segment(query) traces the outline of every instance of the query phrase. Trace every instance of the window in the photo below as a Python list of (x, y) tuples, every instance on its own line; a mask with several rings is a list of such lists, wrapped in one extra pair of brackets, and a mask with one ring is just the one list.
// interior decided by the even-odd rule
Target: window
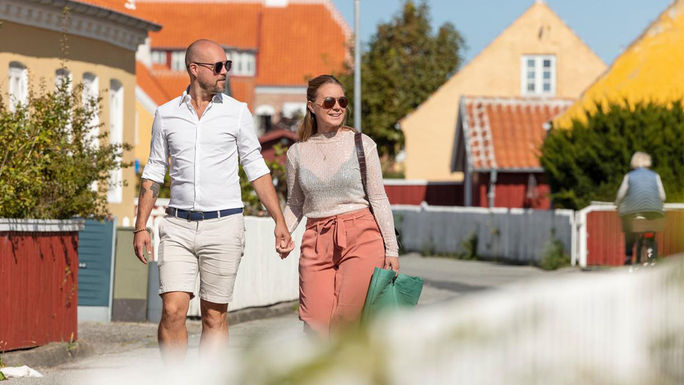
[[(121, 144), (123, 141), (123, 121), (124, 111), (123, 104), (124, 100), (123, 85), (117, 80), (113, 79), (110, 81), (109, 100), (109, 136), (111, 144)], [(122, 171), (119, 167), (118, 169), (110, 171), (110, 185), (107, 193), (108, 201), (114, 203), (120, 203), (122, 200)], [(120, 157), (117, 161), (121, 161)]]
[(243, 73), (243, 55), (239, 53), (236, 53), (233, 62), (234, 71), (235, 75), (242, 75)]
[(242, 52), (233, 50), (235, 51), (226, 51), (229, 59), (233, 61), (231, 72), (232, 75), (237, 76), (254, 76), (256, 71), (255, 54), (251, 52)]
[(250, 76), (254, 76), (256, 71), (255, 60), (255, 54), (250, 52), (251, 53), (246, 53), (244, 54), (245, 58), (245, 75)]
[(521, 90), (521, 94), (525, 96), (551, 96), (556, 94), (556, 60), (554, 55), (524, 55), (522, 59)]
[[(71, 93), (73, 86), (72, 78), (72, 74), (68, 70), (64, 68), (56, 69), (55, 76), (55, 88), (58, 89), (64, 84), (67, 84), (66, 92)], [(70, 117), (66, 125), (68, 140), (71, 141), (71, 119)]]
[(185, 62), (185, 51), (173, 51), (171, 55), (171, 69), (177, 71), (183, 71), (186, 69)]
[(153, 63), (167, 65), (167, 55), (166, 51), (153, 50), (151, 53), (151, 58)]
[(274, 114), (275, 116), (275, 109), (270, 105), (259, 105), (255, 110), (255, 114), (257, 130), (257, 135), (260, 136), (272, 129), (273, 119)]
[[(82, 98), (84, 105), (91, 102), (91, 100), (96, 100), (99, 96), (99, 84), (98, 77), (91, 73), (85, 73), (83, 76), (83, 89)], [(94, 147), (98, 147), (98, 143), (96, 139), (99, 133), (99, 111), (97, 111), (88, 123), (90, 130), (90, 138)]]
[(72, 77), (71, 73), (66, 69), (65, 68), (61, 68), (55, 71), (55, 87), (58, 88), (68, 81), (68, 86), (67, 91), (71, 91), (73, 86)]
[(9, 107), (11, 112), (15, 111), (18, 104), (26, 105), (28, 97), (28, 72), (26, 67), (22, 64), (18, 62), (11, 62), (9, 66)]

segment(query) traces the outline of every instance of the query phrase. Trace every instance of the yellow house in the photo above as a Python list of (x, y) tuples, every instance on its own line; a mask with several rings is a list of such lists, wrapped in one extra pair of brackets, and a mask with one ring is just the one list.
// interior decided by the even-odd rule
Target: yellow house
[(580, 99), (563, 114), (554, 120), (554, 127), (569, 127), (573, 118), (583, 120), (587, 111), (595, 111), (595, 104), (610, 101), (621, 102), (626, 100), (632, 103), (641, 101), (665, 103), (684, 98), (684, 0), (676, 0), (616, 59), (607, 72), (600, 77), (581, 95)]
[(455, 155), (455, 139), (460, 99), (462, 95), (475, 95), (499, 97), (552, 98), (575, 98), (605, 70), (605, 65), (543, 1), (538, 0), (508, 27), (480, 53), (442, 86), (414, 111), (401, 120), (400, 124), (405, 136), (405, 178), (410, 179), (422, 179), (430, 181), (463, 181), (463, 174), (452, 169), (452, 160)]
[[(82, 2), (58, 0), (2, 0), (0, 11), (0, 91), (8, 101), (26, 101), (29, 89), (36, 89), (42, 80), (48, 85), (53, 85), (65, 78), (71, 78), (74, 83), (82, 82), (88, 96), (102, 96), (102, 106), (98, 119), (103, 124), (102, 130), (109, 130), (109, 138), (112, 142), (133, 144), (135, 139), (135, 128), (136, 50), (146, 39), (149, 31), (158, 31), (160, 26), (126, 14), (124, 9), (125, 1), (100, 0), (98, 5)], [(111, 213), (120, 219), (134, 216), (135, 178), (133, 167), (112, 172), (111, 178), (114, 182), (127, 181), (128, 185), (110, 188), (107, 194)], [(133, 152), (124, 152), (123, 161), (133, 162)], [(109, 1), (120, 4), (121, 10), (104, 6)], [(64, 22), (63, 12), (65, 6), (69, 6), (68, 23)], [(65, 35), (68, 48), (64, 50), (59, 47)]]

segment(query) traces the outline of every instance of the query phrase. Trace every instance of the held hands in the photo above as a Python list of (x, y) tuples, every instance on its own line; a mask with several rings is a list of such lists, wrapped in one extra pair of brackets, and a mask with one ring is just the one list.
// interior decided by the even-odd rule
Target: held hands
[(284, 223), (276, 223), (275, 232), (274, 230), (275, 240), (275, 247), (281, 259), (285, 259), (294, 248), (294, 242), (291, 238), (289, 231)]
[(148, 262), (144, 254), (145, 249), (149, 255), (152, 253), (151, 243), (150, 236), (148, 231), (140, 231), (134, 234), (134, 250), (136, 255), (140, 260), (143, 264), (147, 264)]
[(400, 272), (399, 271), (399, 258), (397, 257), (390, 257), (386, 256), (385, 259), (384, 269), (388, 270), (392, 270), (396, 273)]

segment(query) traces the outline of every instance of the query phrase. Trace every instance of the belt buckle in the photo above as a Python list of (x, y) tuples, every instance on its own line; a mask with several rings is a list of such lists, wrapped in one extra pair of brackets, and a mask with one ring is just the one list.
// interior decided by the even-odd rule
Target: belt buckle
[[(201, 214), (202, 220), (204, 220), (204, 212), (199, 211), (195, 211), (189, 210), (188, 213), (187, 220), (190, 222), (194, 220), (194, 219), (193, 218), (192, 220), (193, 214)], [(199, 220), (201, 219), (195, 219), (195, 220)]]

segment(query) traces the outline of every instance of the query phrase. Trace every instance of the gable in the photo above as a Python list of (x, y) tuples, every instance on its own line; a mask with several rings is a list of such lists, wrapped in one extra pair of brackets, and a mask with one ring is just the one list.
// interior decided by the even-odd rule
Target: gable
[(643, 101), (650, 101), (664, 103), (684, 98), (684, 49), (684, 0), (676, 0), (617, 58), (608, 70), (588, 88), (568, 111), (554, 120), (554, 127), (569, 127), (573, 119), (585, 120), (585, 111), (595, 111), (595, 103), (610, 101), (621, 102), (626, 100), (632, 103)]

